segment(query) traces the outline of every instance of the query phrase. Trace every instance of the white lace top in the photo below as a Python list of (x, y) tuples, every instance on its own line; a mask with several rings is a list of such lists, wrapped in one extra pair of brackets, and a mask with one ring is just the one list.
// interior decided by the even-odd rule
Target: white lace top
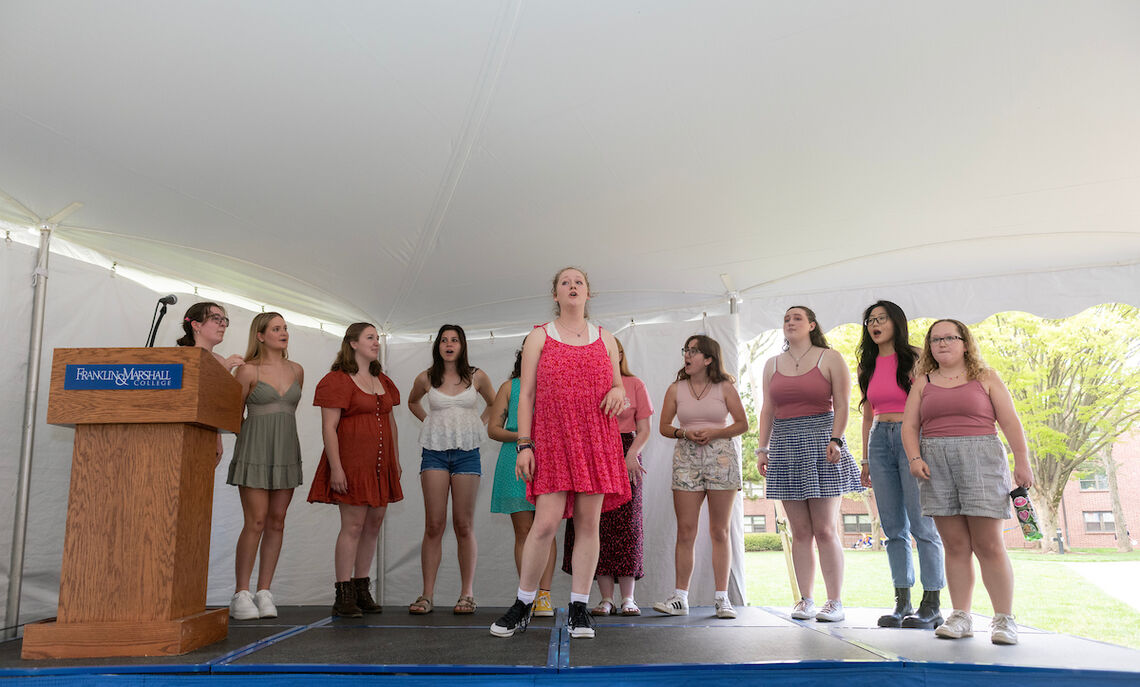
[(453, 449), (470, 450), (478, 448), (486, 435), (478, 407), (480, 397), (473, 384), (456, 396), (450, 396), (433, 387), (424, 396), (423, 403), (427, 412), (420, 434), (420, 443), (423, 448), (440, 451)]

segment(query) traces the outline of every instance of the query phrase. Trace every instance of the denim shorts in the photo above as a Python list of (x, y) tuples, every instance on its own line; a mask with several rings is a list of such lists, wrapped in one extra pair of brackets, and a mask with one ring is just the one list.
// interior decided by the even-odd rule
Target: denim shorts
[(446, 471), (451, 474), (472, 475), (481, 476), (481, 463), (480, 452), (478, 448), (469, 450), (451, 449), (441, 451), (422, 448), (421, 473), (427, 470), (437, 470)]

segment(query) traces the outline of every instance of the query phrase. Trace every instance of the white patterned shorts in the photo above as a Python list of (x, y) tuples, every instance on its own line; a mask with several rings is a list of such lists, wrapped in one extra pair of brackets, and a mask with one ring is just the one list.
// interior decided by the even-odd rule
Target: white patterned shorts
[(679, 439), (676, 444), (673, 458), (672, 489), (680, 491), (737, 490), (742, 488), (742, 478), (741, 457), (734, 440), (727, 438), (711, 439), (707, 444), (701, 445), (686, 439)]

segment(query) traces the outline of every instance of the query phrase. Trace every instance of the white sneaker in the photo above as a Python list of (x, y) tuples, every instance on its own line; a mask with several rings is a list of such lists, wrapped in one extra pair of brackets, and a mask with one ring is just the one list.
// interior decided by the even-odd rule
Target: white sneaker
[(255, 604), (260, 618), (275, 618), (279, 615), (271, 593), (268, 589), (263, 589), (256, 592), (253, 598)]
[(680, 596), (674, 594), (663, 602), (655, 602), (652, 607), (657, 611), (664, 614), (675, 616), (687, 615), (689, 611), (687, 600), (681, 598)]
[(808, 620), (816, 617), (817, 610), (813, 600), (809, 598), (802, 598), (794, 607), (791, 613), (791, 618), (798, 620)]
[(969, 613), (955, 609), (950, 615), (935, 631), (935, 635), (942, 638), (953, 639), (965, 638), (973, 636), (972, 625), (972, 619)]
[(229, 611), (229, 616), (237, 620), (247, 620), (258, 619), (260, 616), (258, 608), (255, 604), (253, 595), (247, 590), (241, 590), (234, 594), (231, 600)]
[(991, 624), (991, 640), (994, 645), (1014, 645), (1018, 644), (1018, 633), (1017, 626), (1012, 615), (1004, 614), (994, 614)]
[(838, 622), (845, 619), (845, 612), (841, 601), (829, 599), (817, 613), (815, 617), (817, 621), (824, 622)]
[(718, 599), (714, 601), (716, 617), (720, 619), (735, 619), (737, 614), (729, 599), (727, 597)]

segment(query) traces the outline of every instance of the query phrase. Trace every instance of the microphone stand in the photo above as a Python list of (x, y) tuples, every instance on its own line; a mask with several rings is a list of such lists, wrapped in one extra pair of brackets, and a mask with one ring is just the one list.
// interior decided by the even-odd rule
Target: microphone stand
[[(160, 300), (158, 304), (156, 304), (157, 316), (152, 316), (152, 324), (147, 342), (146, 347), (153, 347), (158, 328), (167, 311), (167, 304)], [(160, 304), (161, 309), (158, 308)]]

